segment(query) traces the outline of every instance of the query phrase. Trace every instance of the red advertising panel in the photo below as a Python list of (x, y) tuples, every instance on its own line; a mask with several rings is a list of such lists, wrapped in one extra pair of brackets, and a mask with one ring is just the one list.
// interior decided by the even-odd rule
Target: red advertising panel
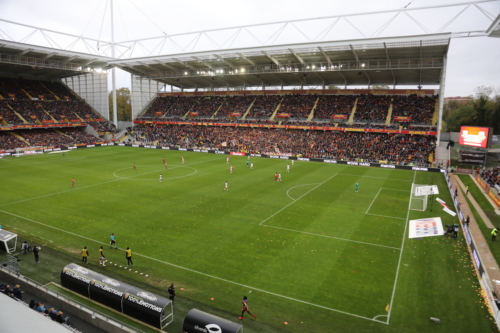
[(335, 114), (331, 116), (331, 118), (336, 119), (347, 119), (348, 116), (346, 114), (344, 115)]
[(192, 116), (198, 116), (199, 114), (199, 112), (190, 112), (189, 115)]
[(487, 148), (489, 145), (489, 138), (491, 129), (486, 127), (482, 127), (462, 126), (460, 130), (459, 145), (470, 146), (483, 148)]
[(395, 116), (393, 117), (394, 121), (403, 122), (411, 121), (412, 118), (410, 117), (399, 116)]
[(278, 113), (277, 117), (278, 116), (280, 118), (289, 118), (290, 116), (290, 114), (288, 113)]
[(230, 115), (232, 117), (238, 117), (242, 115), (242, 113), (236, 112), (231, 112)]
[(159, 116), (160, 116), (164, 113), (160, 111), (156, 111), (158, 112), (154, 112), (154, 115)]

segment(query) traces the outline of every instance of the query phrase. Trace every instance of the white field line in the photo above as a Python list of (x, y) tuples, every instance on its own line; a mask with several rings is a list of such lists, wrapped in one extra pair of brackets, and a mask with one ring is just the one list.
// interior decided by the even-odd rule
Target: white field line
[(347, 239), (336, 237), (325, 235), (314, 233), (290, 229), (275, 226), (267, 225), (262, 225), (264, 226), (283, 230), (301, 233), (311, 235), (317, 236), (334, 239), (363, 244), (366, 245), (381, 247), (393, 249), (397, 250), (401, 250), (402, 249), (394, 247), (388, 246), (387, 246), (371, 243)]
[[(359, 318), (384, 324), (388, 324), (383, 322), (366, 317), (346, 312), (339, 310), (316, 304), (279, 294), (236, 282), (205, 273), (181, 266), (164, 261), (154, 258), (135, 252), (134, 251), (134, 255), (139, 256), (161, 263), (174, 267), (211, 278), (232, 284), (258, 291), (271, 295), (312, 306), (339, 313)], [(52, 226), (27, 218), (8, 212), (1, 210), (0, 212), (19, 218), (63, 232), (78, 237), (103, 245), (108, 245), (108, 244), (74, 233)], [(122, 249), (119, 250), (123, 251)]]
[(287, 192), (287, 196), (291, 199), (295, 201), (296, 200), (298, 199), (295, 199), (289, 195), (289, 193), (292, 189), (303, 186), (312, 185), (316, 185), (320, 183), (312, 183), (310, 184), (304, 184), (295, 186), (290, 188)]
[[(396, 273), (391, 299), (389, 305), (389, 311), (387, 315), (387, 325), (389, 325), (390, 317), (392, 310), (393, 306), (392, 305), (394, 298), (397, 285), (397, 282), (399, 274), (400, 266), (402, 258), (406, 236), (410, 211), (410, 207), (411, 201), (410, 199), (408, 206), (408, 209), (406, 219), (405, 227), (403, 235), (402, 240), (401, 250), (398, 262)], [(416, 170), (414, 173), (414, 177), (412, 183), (412, 184), (415, 183), (416, 175)]]
[(405, 218), (395, 217), (389, 216), (379, 215), (375, 214), (365, 213), (365, 215), (375, 216), (388, 218), (399, 219), (405, 220)]
[(376, 195), (369, 206), (366, 212), (364, 213), (367, 214), (368, 214), (368, 212), (371, 208), (372, 206), (379, 194), (382, 189), (383, 188), (380, 188)]
[(302, 195), (301, 196), (282, 208), (267, 218), (261, 222), (260, 221), (259, 225), (263, 225), (263, 223), (267, 221), (285, 209), (315, 189), (325, 183), (329, 180), (337, 175), (338, 174), (335, 174), (333, 175), (324, 181)]
[[(190, 167), (186, 165), (175, 165), (177, 166), (173, 166), (166, 170), (167, 169), (159, 169), (151, 172), (139, 174), (134, 176), (128, 177), (121, 177), (115, 174), (118, 172), (126, 169), (130, 170), (130, 167), (117, 170), (113, 172), (113, 176), (117, 178), (125, 180), (125, 179), (130, 180), (148, 181), (155, 180), (153, 181), (158, 181), (158, 179), (133, 179), (131, 178), (136, 177), (156, 172), (168, 172), (168, 170), (180, 168), (188, 168), (193, 170), (195, 171), (187, 175), (175, 177), (166, 177), (162, 179), (164, 180), (175, 179), (188, 177), (193, 175), (197, 173), (198, 170), (194, 168)], [(149, 166), (155, 166), (153, 165), (146, 165)]]
[[(95, 154), (76, 157), (62, 158), (61, 159), (48, 161), (31, 163), (21, 164), (14, 164), (7, 166), (0, 167), (0, 169), (13, 167), (31, 165), (50, 163), (69, 162), (83, 159), (89, 157), (102, 156), (114, 154), (118, 154), (120, 152), (107, 152), (109, 153)], [(46, 156), (38, 156), (38, 158), (43, 158)]]
[[(0, 207), (4, 207), (5, 206), (24, 202), (38, 199), (51, 196), (65, 193), (88, 188), (101, 185), (118, 181), (126, 180), (130, 178), (140, 176), (159, 171), (154, 171), (152, 172), (135, 175), (131, 177), (127, 178), (123, 178), (115, 179), (108, 181), (100, 183), (90, 185), (82, 187), (77, 187), (67, 190), (40, 196), (26, 199), (13, 202), (0, 205)], [(219, 159), (214, 159), (188, 164), (191, 165), (212, 161), (221, 159), (217, 158)]]
[(381, 188), (383, 189), (396, 191), (411, 192), (411, 189), (410, 191), (408, 190), (397, 189), (389, 188)]
[[(340, 173), (337, 175), (349, 176), (362, 177), (369, 178), (382, 179), (389, 180), (389, 178), (380, 177), (366, 176), (362, 175), (344, 174)], [(390, 180), (406, 181), (410, 181), (412, 180), (402, 179), (394, 179), (390, 178)]]

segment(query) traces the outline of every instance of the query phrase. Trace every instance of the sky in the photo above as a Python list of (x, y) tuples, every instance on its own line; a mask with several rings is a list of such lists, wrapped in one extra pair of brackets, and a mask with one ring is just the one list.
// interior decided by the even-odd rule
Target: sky
[[(243, 25), (321, 17), (336, 15), (389, 10), (405, 7), (412, 8), (459, 3), (463, 1), (435, 0), (386, 0), (382, 1), (364, 0), (311, 0), (307, 1), (287, 0), (213, 0), (209, 1), (187, 0), (182, 1), (164, 0), (113, 0), (114, 14), (115, 41), (120, 41)], [(111, 40), (110, 0), (0, 0), (0, 19), (6, 20), (101, 40)], [(445, 96), (465, 96), (473, 94), (476, 87), (484, 85), (493, 87), (500, 95), (500, 67), (497, 62), (500, 57), (500, 38), (474, 37), (470, 38), (453, 38), (449, 50), (445, 92)], [(330, 19), (298, 23), (293, 28), (290, 24), (278, 35), (273, 35), (281, 25), (251, 28), (252, 32), (261, 42), (276, 39), (277, 43), (305, 42), (302, 32), (311, 39), (321, 36), (321, 40), (337, 40), (362, 37), (347, 21), (341, 20), (326, 34), (320, 35), (334, 21)], [(350, 21), (366, 36), (375, 36), (380, 32), (379, 37), (409, 34), (420, 34), (424, 31), (410, 17), (399, 15), (382, 31), (378, 31), (379, 27), (395, 14), (350, 17)], [(257, 43), (251, 35), (242, 33), (231, 39), (232, 30), (213, 35), (214, 42), (203, 36), (195, 43), (192, 35), (177, 38), (177, 45), (166, 43), (162, 46), (162, 54), (177, 53), (182, 49), (191, 51), (214, 49), (218, 45), (240, 47)], [(472, 5), (444, 30), (456, 32), (486, 29), (492, 21)], [(437, 31), (465, 7), (449, 7), (430, 12), (426, 11), (408, 12), (430, 31)], [(30, 30), (0, 21), (0, 37), (7, 35), (17, 41), (24, 39), (28, 44), (44, 39), (38, 32), (27, 39)], [(480, 3), (480, 7), (495, 16), (500, 15), (500, 1)], [(130, 77), (120, 71), (117, 77), (117, 87), (130, 87)], [(70, 40), (62, 36), (51, 35), (61, 46), (69, 45)], [(136, 52), (142, 52), (137, 47)]]

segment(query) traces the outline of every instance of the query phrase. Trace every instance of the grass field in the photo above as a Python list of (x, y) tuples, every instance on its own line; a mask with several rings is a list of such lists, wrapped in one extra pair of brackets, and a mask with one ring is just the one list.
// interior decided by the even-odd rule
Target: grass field
[[(253, 319), (244, 318), (245, 331), (329, 332), (420, 332), (424, 330), (466, 332), (491, 332), (495, 328), (478, 294), (478, 286), (462, 237), (457, 240), (441, 237), (407, 240), (406, 222), (410, 219), (438, 216), (447, 224), (457, 221), (434, 204), (434, 212), (408, 211), (411, 184), (437, 184), (441, 190), (440, 198), (451, 204), (442, 174), (296, 161), (289, 174), (285, 172), (287, 160), (252, 158), (255, 170), (245, 167), (246, 157), (231, 157), (231, 163), (226, 165), (226, 155), (205, 154), (124, 147), (104, 147), (69, 151), (64, 158), (58, 154), (1, 159), (0, 220), (4, 227), (59, 251), (71, 254), (78, 263), (80, 250), (85, 246), (89, 247), (92, 265), (98, 265), (97, 250), (100, 245), (108, 245), (109, 235), (114, 231), (120, 250), (105, 249), (106, 259), (119, 265), (107, 268), (110, 272), (164, 289), (173, 281), (177, 286), (178, 302), (189, 298), (225, 313), (228, 319), (238, 321), (242, 295), (248, 296), (251, 311), (257, 314), (258, 326)], [(118, 266), (126, 264), (123, 247), (132, 247), (135, 266), (131, 272)], [(431, 316), (442, 318), (442, 325), (436, 325), (428, 320)], [(279, 183), (273, 181), (274, 172), (281, 172), (283, 181)], [(170, 169), (164, 171), (161, 159), (165, 156)], [(50, 263), (60, 268), (69, 262)], [(225, 181), (229, 182), (229, 191), (223, 191)], [(235, 173), (229, 174), (230, 164), (235, 166)], [(70, 180), (76, 178), (76, 187), (72, 189)], [(355, 182), (360, 184), (359, 193), (354, 191)], [(180, 163), (181, 154), (185, 155), (185, 164)], [(182, 322), (183, 318), (175, 316), (175, 322)], [(132, 170), (132, 163), (137, 163), (137, 171)]]

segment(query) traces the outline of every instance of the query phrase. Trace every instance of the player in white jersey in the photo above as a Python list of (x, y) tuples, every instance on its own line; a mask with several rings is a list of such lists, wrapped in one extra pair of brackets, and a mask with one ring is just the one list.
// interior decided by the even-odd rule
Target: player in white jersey
[(286, 172), (290, 172), (290, 166), (288, 163), (286, 167)]
[(227, 157), (226, 160), (226, 164), (229, 164), (230, 158), (231, 157)]
[(162, 174), (160, 174), (159, 178), (159, 182), (162, 182)]
[(231, 165), (230, 168), (230, 172), (231, 174), (234, 173), (234, 166)]
[(228, 188), (228, 183), (226, 180), (225, 184), (224, 191), (229, 191)]
[(185, 156), (181, 155), (181, 163), (184, 164), (184, 157)]
[(254, 162), (250, 163), (250, 169), (254, 169), (254, 164), (252, 163)]
[(280, 172), (278, 175), (278, 182), (281, 182), (282, 181), (281, 174)]
[(292, 167), (294, 164), (294, 160), (292, 160), (291, 164), (292, 162)]

